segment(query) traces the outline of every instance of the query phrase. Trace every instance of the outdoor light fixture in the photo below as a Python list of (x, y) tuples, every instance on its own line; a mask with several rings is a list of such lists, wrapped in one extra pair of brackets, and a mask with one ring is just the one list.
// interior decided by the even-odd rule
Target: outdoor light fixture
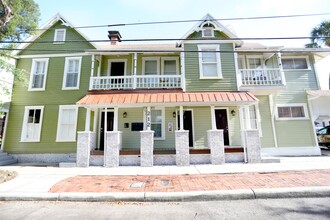
[(176, 118), (176, 112), (173, 112), (173, 118)]
[(232, 116), (235, 116), (236, 114), (235, 110), (232, 110), (231, 113)]
[(127, 116), (127, 112), (124, 112), (123, 114), (123, 118), (126, 118)]

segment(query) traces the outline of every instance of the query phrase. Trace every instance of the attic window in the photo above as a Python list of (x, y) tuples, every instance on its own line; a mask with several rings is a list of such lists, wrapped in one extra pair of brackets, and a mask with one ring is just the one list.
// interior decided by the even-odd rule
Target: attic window
[(212, 27), (203, 27), (202, 36), (205, 37), (214, 37), (214, 28)]
[(66, 34), (66, 29), (57, 29), (55, 30), (54, 39), (54, 44), (63, 44), (65, 40)]

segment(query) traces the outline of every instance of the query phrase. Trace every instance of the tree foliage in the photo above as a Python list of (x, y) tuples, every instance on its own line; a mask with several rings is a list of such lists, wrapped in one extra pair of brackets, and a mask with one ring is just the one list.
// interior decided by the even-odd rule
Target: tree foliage
[(330, 47), (330, 37), (329, 39), (330, 33), (330, 20), (326, 21), (321, 22), (318, 26), (317, 26), (313, 28), (310, 34), (311, 36), (311, 43), (304, 46), (307, 48), (319, 48), (323, 46), (325, 46)]

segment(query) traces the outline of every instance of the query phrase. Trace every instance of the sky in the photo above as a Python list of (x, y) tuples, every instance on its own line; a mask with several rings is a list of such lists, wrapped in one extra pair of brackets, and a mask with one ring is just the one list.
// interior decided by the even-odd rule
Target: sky
[[(40, 25), (44, 24), (57, 13), (61, 14), (71, 23), (75, 26), (80, 26), (114, 24), (157, 21), (190, 20), (200, 19), (209, 12), (214, 18), (226, 18), (276, 16), (306, 14), (330, 13), (330, 0), (202, 0), (94, 0), (35, 0), (39, 5), (41, 14), (40, 21)], [(244, 38), (249, 37), (265, 38), (270, 37), (308, 37), (313, 27), (325, 20), (330, 20), (330, 15), (289, 18), (250, 20), (226, 21), (220, 21), (223, 25), (228, 27), (234, 31), (238, 37)], [(124, 39), (159, 38), (182, 38), (196, 23), (191, 23), (164, 24), (158, 25), (145, 25), (105, 28), (80, 29), (89, 39), (98, 40), (107, 39), (107, 30), (119, 30)], [(263, 44), (271, 46), (302, 47), (310, 40), (272, 40), (270, 41), (262, 41)]]

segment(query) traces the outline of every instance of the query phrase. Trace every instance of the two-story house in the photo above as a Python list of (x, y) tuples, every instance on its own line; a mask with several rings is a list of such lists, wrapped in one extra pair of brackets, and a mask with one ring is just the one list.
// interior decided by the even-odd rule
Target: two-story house
[(200, 163), (221, 164), (227, 162), (260, 162), (262, 153), (273, 155), (319, 155), (320, 151), (316, 140), (307, 97), (305, 90), (315, 90), (319, 88), (317, 76), (314, 67), (314, 54), (307, 49), (292, 50), (280, 47), (266, 47), (259, 44), (249, 44), (242, 41), (230, 30), (215, 20), (211, 15), (207, 15), (184, 35), (181, 41), (171, 44), (125, 44), (120, 42), (121, 36), (118, 31), (108, 31), (109, 43), (105, 45), (95, 45), (59, 14), (42, 27), (40, 33), (29, 40), (33, 43), (22, 44), (17, 55), (17, 67), (28, 70), (30, 79), (28, 87), (15, 83), (4, 146), (3, 150), (17, 157), (19, 161), (64, 162), (76, 159), (78, 166), (99, 165), (109, 166), (128, 165), (151, 166), (155, 164), (169, 164), (186, 165)]

